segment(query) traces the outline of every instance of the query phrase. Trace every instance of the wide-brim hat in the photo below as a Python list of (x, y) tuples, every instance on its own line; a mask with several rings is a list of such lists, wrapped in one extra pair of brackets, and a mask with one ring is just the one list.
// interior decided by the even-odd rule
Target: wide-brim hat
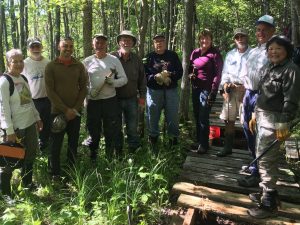
[(242, 28), (237, 28), (234, 30), (234, 35), (233, 36), (235, 39), (235, 36), (239, 34), (243, 35), (248, 36), (248, 33), (246, 29)]
[(133, 40), (133, 46), (135, 46), (137, 41), (137, 39), (133, 33), (129, 30), (123, 30), (117, 37), (117, 44), (119, 44), (120, 38), (123, 36), (128, 36), (132, 38)]
[(264, 23), (269, 25), (273, 27), (275, 27), (275, 25), (274, 18), (272, 16), (268, 15), (265, 15), (261, 17), (256, 21), (256, 25), (261, 24), (259, 23)]

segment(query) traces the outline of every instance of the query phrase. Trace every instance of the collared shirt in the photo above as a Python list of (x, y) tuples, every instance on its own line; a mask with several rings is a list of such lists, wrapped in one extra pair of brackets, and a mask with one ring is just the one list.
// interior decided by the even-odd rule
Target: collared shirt
[(259, 72), (262, 67), (268, 62), (266, 47), (266, 43), (264, 43), (251, 50), (248, 57), (246, 65), (243, 67), (242, 72), (242, 76), (244, 76), (244, 87), (247, 89), (254, 91), (258, 90), (259, 78)]
[(225, 59), (222, 74), (221, 84), (219, 85), (223, 86), (226, 83), (234, 83), (243, 84), (244, 82), (244, 77), (242, 77), (242, 71), (243, 65), (245, 65), (251, 49), (249, 46), (246, 51), (242, 53), (239, 52), (237, 48), (235, 48), (228, 52)]
[(127, 84), (123, 86), (116, 89), (117, 91), (117, 96), (120, 98), (131, 98), (138, 95), (142, 98), (145, 98), (146, 92), (146, 79), (144, 70), (144, 66), (141, 59), (139, 57), (136, 53), (130, 52), (129, 57), (126, 61), (122, 58), (120, 50), (115, 52), (110, 53), (117, 57), (120, 61), (123, 67), (128, 80)]

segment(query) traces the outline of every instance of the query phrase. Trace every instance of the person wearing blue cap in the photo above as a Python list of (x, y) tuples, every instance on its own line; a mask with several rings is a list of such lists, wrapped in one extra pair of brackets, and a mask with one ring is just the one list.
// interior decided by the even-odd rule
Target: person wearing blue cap
[[(264, 15), (257, 20), (256, 25), (256, 31), (255, 33), (258, 44), (259, 45), (250, 52), (246, 63), (242, 70), (242, 75), (244, 78), (244, 86), (246, 90), (243, 101), (243, 128), (245, 136), (247, 140), (248, 148), (253, 158), (256, 158), (255, 149), (255, 140), (256, 136), (254, 132), (251, 132), (248, 125), (252, 117), (252, 113), (254, 113), (254, 108), (256, 104), (256, 100), (258, 92), (259, 74), (260, 69), (268, 62), (266, 51), (266, 45), (267, 41), (271, 38), (275, 31), (275, 27), (274, 18), (269, 15)], [(260, 179), (257, 164), (253, 164), (250, 171), (251, 175), (238, 179), (238, 185), (246, 187), (255, 187), (259, 185)]]

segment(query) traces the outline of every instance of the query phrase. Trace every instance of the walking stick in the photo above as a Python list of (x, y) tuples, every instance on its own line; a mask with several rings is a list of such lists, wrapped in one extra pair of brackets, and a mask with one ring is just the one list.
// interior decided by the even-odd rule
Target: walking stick
[[(271, 144), (267, 146), (262, 153), (258, 156), (251, 162), (249, 164), (244, 170), (243, 168), (243, 171), (247, 171), (250, 167), (252, 165), (255, 163), (265, 155), (273, 146), (279, 142), (279, 141), (280, 140), (276, 139), (270, 143)], [(291, 125), (290, 130), (291, 130), (300, 122), (300, 118), (299, 118)]]

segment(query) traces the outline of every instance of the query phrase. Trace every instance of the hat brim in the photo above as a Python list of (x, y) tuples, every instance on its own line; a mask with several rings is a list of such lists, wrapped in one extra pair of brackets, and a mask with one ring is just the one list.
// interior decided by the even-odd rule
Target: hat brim
[(133, 48), (136, 44), (137, 40), (135, 36), (124, 34), (120, 34), (122, 35), (118, 35), (117, 38), (117, 43), (119, 46), (119, 42), (121, 38), (122, 37), (131, 37), (133, 40)]
[(41, 46), (43, 44), (41, 42), (35, 41), (33, 42), (32, 42), (28, 45), (29, 49), (32, 45), (37, 44)]
[(262, 21), (257, 21), (255, 24), (256, 26), (260, 24), (264, 24), (268, 25), (272, 27), (275, 27), (275, 25), (268, 22)]
[(238, 35), (243, 35), (247, 37), (248, 37), (248, 34), (246, 33), (241, 32), (234, 34), (233, 38), (234, 38)]

